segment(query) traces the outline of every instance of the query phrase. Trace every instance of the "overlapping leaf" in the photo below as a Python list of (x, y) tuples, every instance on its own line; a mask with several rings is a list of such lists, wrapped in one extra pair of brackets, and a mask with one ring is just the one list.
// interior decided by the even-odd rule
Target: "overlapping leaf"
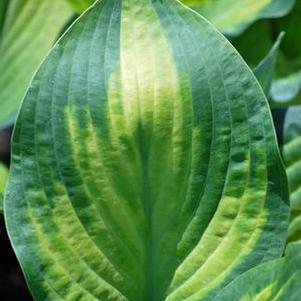
[(262, 60), (253, 70), (254, 73), (262, 87), (267, 97), (269, 96), (269, 92), (270, 92), (274, 76), (276, 65), (279, 49), (281, 43), (283, 39), (284, 33), (281, 33), (278, 37), (276, 41), (271, 49), (267, 55)]
[[(268, 18), (277, 18), (282, 17), (289, 13), (293, 7), (296, 0), (239, 0), (181, 0), (181, 2), (207, 17), (219, 30), (226, 34), (234, 36), (239, 34), (247, 28), (251, 24), (257, 20)], [(66, 0), (74, 5), (79, 12), (82, 12), (95, 2), (95, 0)]]
[(283, 250), (289, 210), (285, 173), (279, 155), (267, 101), (253, 74), (229, 42), (204, 19), (175, 0), (101, 0), (85, 13), (56, 45), (37, 73), (27, 94), (16, 124), (13, 140), (13, 157), (6, 197), (6, 217), (9, 235), (36, 300), (61, 300), (196, 301), (206, 300), (243, 272), (263, 261), (280, 256)]
[(278, 26), (278, 30), (286, 30), (287, 35), (282, 46), (283, 62), (279, 71), (279, 77), (273, 84), (271, 92), (271, 96), (272, 98), (278, 106), (285, 106), (301, 104), (301, 43), (300, 38), (301, 18), (301, 2), (298, 1), (292, 13), (282, 20), (278, 20), (276, 24)]
[(288, 238), (288, 242), (299, 240), (301, 239), (301, 106), (297, 106), (295, 107), (289, 108), (286, 114), (284, 128), (284, 138), (283, 155), (287, 168), (287, 172), (290, 191), (291, 207), (291, 222), (289, 227)]
[(60, 33), (64, 24), (69, 20), (73, 13), (71, 7), (63, 0), (10, 0), (5, 10), (5, 17), (1, 23), (3, 26), (0, 41), (0, 102), (1, 106), (0, 119), (0, 129), (8, 125), (13, 122), (20, 103), (28, 85), (36, 69)]
[(238, 34), (245, 30), (248, 26), (257, 20), (267, 18), (278, 18), (286, 15), (291, 10), (295, 3), (295, 0), (183, 0), (182, 2), (199, 12), (209, 19), (217, 28), (226, 34), (233, 36)]
[(213, 300), (216, 301), (295, 301), (300, 299), (301, 289), (300, 283), (301, 281), (301, 245), (300, 244), (292, 244), (288, 247), (285, 258), (283, 258), (265, 263), (247, 272), (238, 278), (222, 291), (218, 297)]
[[(270, 101), (270, 105), (274, 108), (288, 107), (292, 105), (297, 105), (301, 103), (301, 48), (299, 36), (299, 29), (301, 25), (301, 3), (299, 0), (290, 14), (286, 17), (273, 22), (269, 21), (262, 21), (257, 23), (251, 27), (241, 36), (232, 41), (237, 49), (243, 56), (250, 66), (254, 67), (273, 44), (273, 35), (284, 31), (286, 34), (280, 47), (278, 61), (274, 80), (269, 95)], [(256, 44), (256, 51), (252, 51), (252, 47)], [(256, 42), (260, 40), (260, 44)]]

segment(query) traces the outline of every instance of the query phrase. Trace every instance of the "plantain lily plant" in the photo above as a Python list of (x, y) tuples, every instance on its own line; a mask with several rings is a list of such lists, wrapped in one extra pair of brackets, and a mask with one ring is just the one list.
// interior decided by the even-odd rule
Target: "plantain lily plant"
[[(289, 221), (300, 208), (289, 210), (289, 192), (294, 193), (291, 187), (300, 174), (299, 169), (290, 173), (290, 163), (300, 159), (295, 140), (300, 138), (300, 128), (295, 126), (296, 121), (287, 112), (283, 155), (289, 177), (289, 186), (277, 142), (267, 96), (270, 89), (283, 34), (279, 36), (267, 57), (252, 71), (234, 47), (214, 26), (226, 33), (238, 34), (258, 18), (284, 16), (292, 7), (294, 1), (263, 1), (259, 7), (247, 1), (252, 9), (243, 21), (226, 19), (224, 27), (212, 24), (198, 13), (214, 6), (217, 14), (229, 1), (221, 1), (135, 0), (69, 0), (60, 2), (66, 9), (59, 28), (74, 13), (70, 5), (78, 12), (87, 9), (55, 44), (40, 66), (28, 88), (17, 118), (12, 139), (12, 158), (4, 202), (5, 219), (9, 236), (35, 301), (288, 301), (297, 301), (300, 292), (301, 270), (301, 242), (287, 237)], [(239, 0), (235, 2), (229, 16), (237, 14)], [(291, 221), (289, 234), (294, 227)]]

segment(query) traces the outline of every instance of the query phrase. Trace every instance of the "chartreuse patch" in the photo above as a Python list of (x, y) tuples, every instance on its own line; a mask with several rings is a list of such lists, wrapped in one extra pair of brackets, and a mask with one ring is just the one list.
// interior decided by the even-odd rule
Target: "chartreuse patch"
[(253, 74), (237, 52), (217, 30), (201, 16), (174, 0), (101, 0), (87, 11), (57, 43), (38, 71), (28, 91), (18, 117), (13, 137), (12, 165), (5, 200), (8, 232), (35, 300), (186, 301), (208, 300), (240, 274), (262, 262), (280, 256), (283, 251), (289, 212), (286, 178), (277, 146), (268, 104), (263, 92)]
[(299, 300), (301, 291), (300, 283), (301, 279), (301, 243), (294, 243), (289, 245), (286, 254), (284, 258), (274, 260), (260, 265), (250, 270), (235, 280), (220, 293), (213, 301), (292, 301)]

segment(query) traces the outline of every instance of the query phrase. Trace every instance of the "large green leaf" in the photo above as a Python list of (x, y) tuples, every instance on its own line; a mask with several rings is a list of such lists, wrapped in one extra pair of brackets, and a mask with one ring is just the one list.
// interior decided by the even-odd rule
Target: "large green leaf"
[(301, 240), (301, 106), (297, 106), (295, 107), (289, 108), (286, 114), (284, 126), (284, 138), (283, 155), (287, 168), (287, 172), (290, 191), (291, 207), (291, 221), (288, 234), (288, 242), (297, 240)]
[(231, 36), (239, 34), (247, 28), (251, 24), (257, 20), (267, 18), (277, 18), (285, 16), (291, 10), (295, 3), (295, 0), (183, 0), (182, 2), (201, 13), (206, 17), (220, 30), (226, 34)]
[(284, 258), (279, 259), (262, 264), (255, 268), (247, 272), (235, 280), (218, 295), (213, 301), (292, 301), (296, 301), (300, 299), (301, 289), (301, 245), (300, 244), (291, 244), (288, 249)]
[(0, 162), (0, 212), (4, 211), (3, 210), (3, 197), (4, 189), (6, 184), (7, 176), (8, 172), (6, 167)]
[(63, 26), (69, 19), (72, 15), (72, 10), (66, 2), (62, 0), (10, 0), (5, 15), (0, 42), (0, 105), (1, 109), (0, 114), (0, 129), (8, 125), (13, 122), (20, 103), (32, 76), (41, 61), (57, 38)]
[(286, 176), (280, 158), (267, 101), (254, 75), (229, 42), (204, 19), (175, 0), (104, 0), (98, 2), (82, 16), (56, 45), (37, 73), (26, 96), (14, 130), (12, 164), (5, 199), (6, 219), (9, 235), (36, 300), (61, 300), (200, 301), (213, 296), (236, 276), (263, 261), (280, 256), (283, 251), (289, 212)]

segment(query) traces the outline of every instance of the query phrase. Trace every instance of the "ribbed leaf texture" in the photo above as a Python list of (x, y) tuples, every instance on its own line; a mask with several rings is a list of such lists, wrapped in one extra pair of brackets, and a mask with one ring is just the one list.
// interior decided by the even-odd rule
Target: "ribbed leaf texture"
[(301, 279), (301, 247), (300, 243), (290, 244), (287, 250), (286, 255), (284, 258), (279, 259), (262, 264), (239, 277), (223, 290), (218, 297), (213, 300), (216, 301), (292, 301), (299, 300), (301, 291), (300, 283)]
[(281, 162), (267, 101), (254, 75), (229, 42), (207, 21), (175, 0), (101, 0), (84, 14), (55, 46), (37, 73), (26, 96), (17, 121), (13, 137), (13, 159), (5, 201), (7, 226), (11, 240), (36, 300), (186, 301), (208, 300), (238, 275), (264, 261), (280, 256), (283, 251), (289, 212), (286, 176)]

